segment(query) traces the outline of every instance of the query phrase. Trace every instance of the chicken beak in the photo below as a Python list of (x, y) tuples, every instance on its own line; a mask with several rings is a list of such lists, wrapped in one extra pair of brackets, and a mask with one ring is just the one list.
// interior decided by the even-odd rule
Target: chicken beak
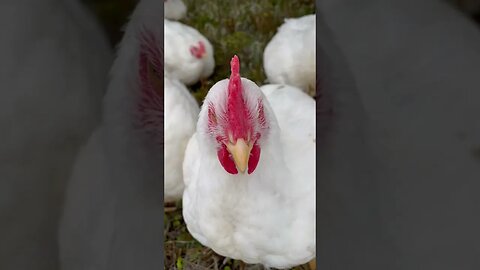
[(235, 164), (237, 168), (241, 173), (245, 173), (245, 172), (247, 168), (249, 158), (252, 147), (247, 144), (244, 139), (238, 139), (235, 144), (229, 143), (227, 145), (227, 150), (229, 151), (233, 158)]

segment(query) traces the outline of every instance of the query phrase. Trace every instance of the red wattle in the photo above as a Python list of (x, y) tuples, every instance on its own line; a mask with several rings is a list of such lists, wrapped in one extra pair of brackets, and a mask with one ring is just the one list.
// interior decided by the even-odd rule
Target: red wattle
[(248, 174), (251, 174), (256, 168), (259, 162), (261, 149), (257, 144), (254, 144), (250, 153), (249, 161), (248, 162)]
[(228, 173), (233, 174), (237, 174), (238, 172), (234, 162), (230, 156), (230, 155), (225, 145), (223, 144), (221, 148), (217, 151), (217, 155), (220, 162), (222, 166)]

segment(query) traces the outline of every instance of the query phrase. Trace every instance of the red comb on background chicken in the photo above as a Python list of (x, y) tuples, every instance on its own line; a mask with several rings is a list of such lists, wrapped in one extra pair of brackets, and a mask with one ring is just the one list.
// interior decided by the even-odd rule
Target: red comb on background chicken
[(201, 41), (199, 41), (198, 44), (198, 46), (193, 45), (190, 47), (190, 51), (192, 55), (193, 55), (198, 59), (200, 59), (205, 55), (206, 51), (204, 43)]

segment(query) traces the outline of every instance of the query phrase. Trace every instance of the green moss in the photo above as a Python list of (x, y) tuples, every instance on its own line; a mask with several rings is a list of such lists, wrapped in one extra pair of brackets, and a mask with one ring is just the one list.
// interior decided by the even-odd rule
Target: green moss
[(182, 270), (183, 268), (183, 261), (182, 257), (178, 257), (176, 263), (177, 268), (178, 270)]

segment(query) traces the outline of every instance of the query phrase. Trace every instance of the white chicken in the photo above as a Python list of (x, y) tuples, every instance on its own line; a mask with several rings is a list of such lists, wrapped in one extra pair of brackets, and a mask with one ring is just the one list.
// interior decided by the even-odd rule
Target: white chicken
[(315, 101), (304, 93), (293, 88), (286, 88), (273, 92), (268, 86), (264, 89), (266, 97), (255, 83), (245, 78), (241, 78), (239, 72), (239, 59), (235, 56), (231, 63), (231, 77), (216, 83), (207, 94), (200, 113), (196, 132), (190, 140), (185, 154), (184, 171), (185, 190), (183, 197), (183, 215), (189, 231), (198, 241), (224, 256), (242, 260), (247, 263), (259, 263), (268, 267), (285, 268), (306, 263), (315, 257)]
[(166, 19), (175, 20), (179, 20), (185, 17), (186, 16), (187, 8), (185, 4), (184, 4), (182, 0), (164, 0), (164, 18)]
[(165, 31), (164, 35), (165, 55), (164, 67), (167, 75), (178, 79), (186, 85), (192, 85), (200, 80), (208, 77), (213, 73), (215, 65), (212, 45), (204, 36), (195, 29), (179, 22), (165, 20), (164, 25)]
[(60, 261), (62, 269), (69, 270), (82, 269), (114, 269), (118, 270), (145, 269), (162, 269), (162, 220), (163, 204), (162, 200), (163, 158), (163, 80), (162, 2), (155, 0), (144, 0), (139, 2), (131, 18), (119, 47), (118, 55), (111, 70), (111, 79), (104, 102), (104, 119), (78, 157), (69, 183), (60, 230)]
[(104, 34), (94, 17), (79, 1), (73, 0), (64, 1), (9, 0), (0, 2), (0, 31), (2, 38), (0, 45), (0, 142), (0, 270), (21, 270), (25, 269), (50, 270), (58, 268), (58, 249), (57, 238), (58, 220), (61, 210), (64, 186), (79, 147), (86, 140), (99, 119), (102, 99), (106, 83), (107, 72), (112, 60), (112, 51)]
[(173, 202), (182, 198), (184, 188), (182, 167), (184, 154), (188, 141), (195, 131), (199, 110), (199, 106), (197, 102), (188, 91), (188, 90), (182, 83), (175, 79), (164, 77), (164, 171), (164, 202)]
[(303, 16), (299, 18), (285, 19), (285, 23), (279, 27), (277, 33), (267, 45), (264, 51), (263, 60), (265, 73), (269, 82), (275, 84), (286, 84), (298, 87), (310, 95), (314, 96), (315, 92), (316, 69), (315, 64), (316, 58), (315, 53), (316, 49), (315, 42), (315, 22), (316, 14)]

